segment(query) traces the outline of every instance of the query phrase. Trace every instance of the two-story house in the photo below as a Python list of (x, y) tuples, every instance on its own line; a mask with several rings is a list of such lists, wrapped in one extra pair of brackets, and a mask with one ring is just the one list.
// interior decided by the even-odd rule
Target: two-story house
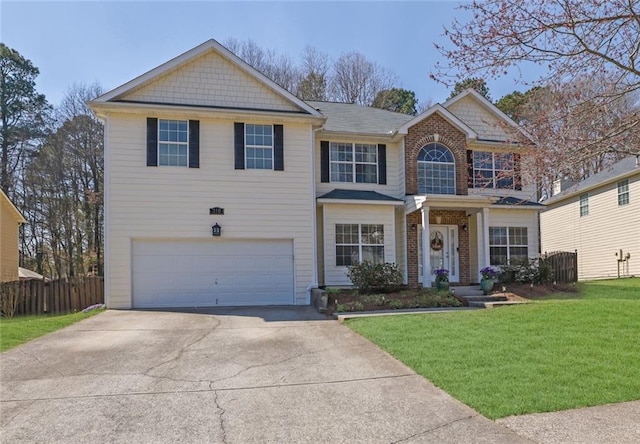
[(513, 135), (518, 126), (472, 89), (415, 117), (352, 104), (302, 101), (258, 72), (215, 41), (211, 40), (90, 102), (91, 109), (105, 122), (105, 265), (107, 305), (112, 308), (174, 307), (240, 305), (309, 304), (309, 289), (319, 285), (350, 285), (346, 267), (360, 260), (399, 263), (409, 285), (431, 285), (434, 268), (448, 268), (452, 282), (466, 284), (479, 281), (478, 271), (485, 266), (538, 254), (537, 204), (529, 201), (535, 190), (520, 175), (522, 147)]
[(540, 216), (542, 251), (577, 251), (579, 280), (640, 275), (640, 157), (630, 156), (580, 182), (571, 184), (565, 189), (561, 188), (563, 180), (557, 184), (560, 189), (551, 197), (542, 202), (547, 206)]

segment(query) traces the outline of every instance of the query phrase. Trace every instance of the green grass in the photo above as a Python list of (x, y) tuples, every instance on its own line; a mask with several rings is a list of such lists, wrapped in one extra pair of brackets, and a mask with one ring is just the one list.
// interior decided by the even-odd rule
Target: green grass
[(0, 319), (0, 353), (44, 335), (60, 329), (101, 312), (105, 310), (94, 310), (87, 313), (78, 313), (54, 316), (53, 315), (33, 316), (18, 317), (11, 319)]
[(364, 318), (349, 320), (348, 324), (352, 329), (373, 341), (441, 388), (486, 416), (493, 419), (513, 415), (560, 410), (640, 399), (640, 278), (622, 280), (596, 281), (580, 284), (581, 296), (570, 300), (548, 300), (525, 305), (485, 310), (419, 315)]

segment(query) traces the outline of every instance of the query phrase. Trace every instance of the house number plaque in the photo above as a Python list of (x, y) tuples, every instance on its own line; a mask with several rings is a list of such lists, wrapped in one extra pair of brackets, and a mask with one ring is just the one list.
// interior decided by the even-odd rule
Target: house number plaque
[(210, 215), (224, 215), (224, 208), (218, 207), (212, 207), (214, 208), (210, 208)]

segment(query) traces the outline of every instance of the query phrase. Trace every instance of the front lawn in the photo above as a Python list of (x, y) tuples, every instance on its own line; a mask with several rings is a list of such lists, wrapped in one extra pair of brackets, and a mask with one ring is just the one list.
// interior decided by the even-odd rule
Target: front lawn
[(32, 316), (16, 317), (12, 319), (0, 319), (0, 353), (44, 335), (60, 329), (101, 312), (105, 310), (94, 310), (87, 313), (82, 312), (71, 314), (54, 316), (52, 315)]
[(568, 299), (538, 301), (531, 304), (487, 310), (355, 319), (346, 322), (352, 329), (373, 341), (438, 386), (486, 416), (493, 419), (512, 415), (552, 411), (640, 399), (640, 280), (636, 279), (597, 281), (580, 284), (581, 296)]

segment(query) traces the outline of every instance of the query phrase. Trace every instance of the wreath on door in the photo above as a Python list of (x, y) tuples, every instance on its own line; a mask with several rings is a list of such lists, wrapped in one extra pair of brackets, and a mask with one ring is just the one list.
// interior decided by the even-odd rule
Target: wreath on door
[(440, 251), (443, 247), (444, 243), (443, 242), (443, 238), (442, 234), (438, 231), (437, 231), (433, 233), (433, 236), (430, 242), (430, 246), (432, 250), (436, 251)]

